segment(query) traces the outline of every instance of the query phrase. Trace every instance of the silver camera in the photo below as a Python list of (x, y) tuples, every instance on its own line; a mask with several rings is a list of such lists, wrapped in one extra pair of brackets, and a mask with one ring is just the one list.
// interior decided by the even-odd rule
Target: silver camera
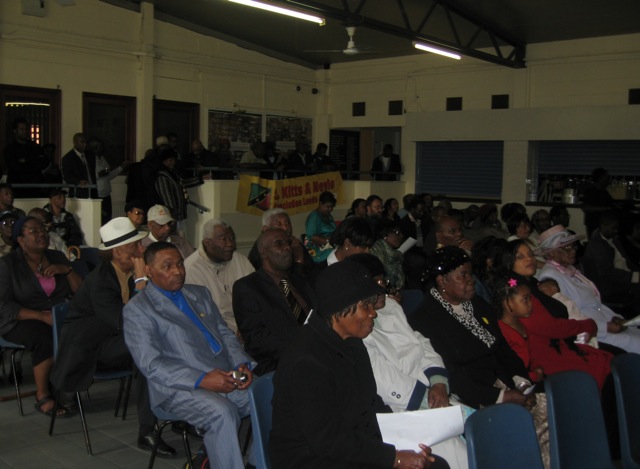
[(239, 371), (235, 370), (237, 371), (233, 371), (232, 376), (233, 378), (242, 382), (243, 383), (244, 383), (248, 380), (248, 376), (246, 373)]

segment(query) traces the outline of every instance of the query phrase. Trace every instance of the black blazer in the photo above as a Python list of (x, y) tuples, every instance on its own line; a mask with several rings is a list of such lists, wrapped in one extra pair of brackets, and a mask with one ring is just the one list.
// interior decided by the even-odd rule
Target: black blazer
[[(91, 181), (95, 186), (96, 180), (95, 156), (90, 152), (85, 152), (86, 166), (75, 152), (72, 148), (62, 159), (62, 172), (63, 180), (68, 184), (79, 185), (81, 180), (87, 180), (87, 166), (91, 177)], [(88, 198), (90, 191), (86, 188), (81, 188), (77, 187), (75, 191), (75, 197), (80, 198)], [(92, 189), (91, 194), (92, 197), (97, 197), (97, 193), (96, 189)]]
[[(29, 266), (22, 250), (19, 248), (0, 258), (0, 336), (15, 327), (17, 321), (16, 318), (19, 312), (23, 307), (40, 311), (51, 310), (55, 305), (63, 302), (72, 293), (67, 277), (63, 274), (55, 275), (56, 285), (51, 296), (47, 296), (40, 285), (34, 273)], [(53, 250), (46, 250), (45, 255), (50, 264), (58, 264), (71, 265), (63, 253)]]
[[(245, 345), (245, 351), (258, 362), (255, 372), (260, 375), (276, 369), (281, 356), (298, 334), (300, 325), (293, 315), (284, 295), (268, 274), (262, 269), (236, 281), (233, 287), (233, 311), (237, 324)], [(288, 279), (295, 289), (311, 309), (315, 305), (313, 292), (305, 280), (293, 273)]]
[(511, 388), (515, 387), (511, 376), (517, 375), (527, 379), (528, 373), (522, 362), (509, 346), (501, 333), (494, 315), (489, 305), (480, 298), (473, 298), (474, 317), (497, 339), (490, 348), (447, 312), (441, 304), (427, 290), (422, 304), (416, 312), (409, 320), (411, 326), (430, 340), (437, 353), (441, 355), (449, 375), (450, 391), (456, 394), (467, 404), (475, 408), (495, 403), (501, 390), (493, 386), (497, 378)]
[(375, 181), (395, 181), (399, 180), (400, 173), (402, 172), (402, 169), (399, 155), (393, 153), (390, 157), (390, 163), (388, 172), (381, 173), (385, 170), (383, 163), (381, 159), (381, 155), (377, 157), (373, 160), (371, 171), (372, 171), (372, 176)]
[[(58, 353), (54, 366), (51, 379), (57, 389), (68, 391), (80, 391), (89, 387), (96, 369), (98, 356), (102, 343), (108, 339), (119, 339), (124, 347), (124, 338), (122, 328), (123, 321), (122, 314), (124, 306), (122, 299), (120, 286), (112, 262), (101, 262), (84, 280), (71, 302), (69, 312), (62, 327)], [(129, 283), (129, 297), (133, 291), (133, 277)]]

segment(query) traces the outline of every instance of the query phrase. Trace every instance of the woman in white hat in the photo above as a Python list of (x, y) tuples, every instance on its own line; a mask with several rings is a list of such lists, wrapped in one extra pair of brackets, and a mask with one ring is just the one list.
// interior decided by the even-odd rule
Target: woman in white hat
[(540, 244), (535, 253), (544, 256), (547, 261), (539, 276), (539, 280), (552, 279), (557, 280), (561, 293), (574, 301), (582, 313), (595, 321), (598, 327), (597, 341), (618, 347), (628, 352), (640, 353), (640, 329), (635, 327), (627, 328), (623, 325), (625, 319), (602, 303), (598, 288), (584, 274), (574, 267), (576, 259), (576, 243), (582, 236), (570, 234), (562, 225), (557, 225), (540, 234)]

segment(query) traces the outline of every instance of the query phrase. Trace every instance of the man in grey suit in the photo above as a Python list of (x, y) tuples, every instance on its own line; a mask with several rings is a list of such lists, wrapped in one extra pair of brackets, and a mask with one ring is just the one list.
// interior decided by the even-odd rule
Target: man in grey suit
[[(124, 308), (124, 330), (125, 340), (140, 371), (147, 378), (152, 408), (160, 408), (205, 431), (204, 442), (212, 467), (235, 469), (243, 469), (244, 465), (237, 434), (241, 418), (249, 414), (248, 388), (253, 380), (251, 369), (257, 364), (245, 352), (233, 333), (226, 325), (206, 288), (194, 285), (184, 285), (185, 273), (182, 256), (174, 245), (164, 242), (150, 244), (145, 253), (146, 275), (151, 283)], [(246, 374), (246, 380), (235, 379), (234, 370)]]

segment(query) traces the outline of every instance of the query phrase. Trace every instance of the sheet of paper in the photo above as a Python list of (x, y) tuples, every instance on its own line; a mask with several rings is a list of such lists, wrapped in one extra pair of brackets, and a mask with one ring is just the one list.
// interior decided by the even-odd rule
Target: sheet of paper
[(464, 429), (463, 415), (460, 406), (452, 406), (443, 408), (393, 413), (376, 414), (384, 442), (392, 444), (398, 449), (420, 451), (418, 444), (422, 443), (431, 446), (463, 433)]
[(628, 327), (633, 326), (639, 326), (640, 324), (640, 315), (637, 316), (624, 322), (623, 321), (623, 325)]
[(414, 238), (410, 237), (409, 236), (397, 250), (403, 253), (404, 254), (405, 253), (416, 244), (417, 240)]

